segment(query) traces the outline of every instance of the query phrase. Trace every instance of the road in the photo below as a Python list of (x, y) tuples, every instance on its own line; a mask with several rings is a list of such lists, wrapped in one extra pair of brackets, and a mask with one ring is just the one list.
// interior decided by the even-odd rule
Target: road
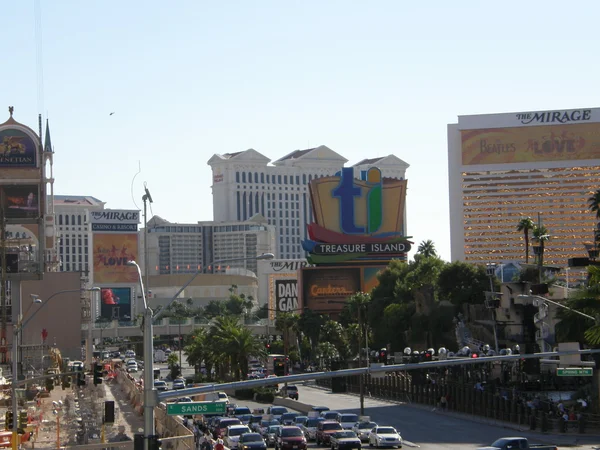
[[(480, 446), (489, 445), (498, 438), (508, 436), (520, 436), (527, 437), (533, 443), (557, 444), (559, 448), (567, 446), (572, 447), (575, 441), (576, 437), (572, 435), (544, 435), (473, 422), (455, 416), (450, 413), (445, 413), (421, 407), (387, 402), (370, 398), (365, 398), (365, 414), (380, 425), (393, 425), (401, 434), (407, 447), (419, 447), (424, 450), (462, 450), (466, 448), (473, 449)], [(359, 400), (358, 396), (347, 394), (333, 394), (329, 391), (315, 387), (299, 386), (299, 401), (306, 404), (327, 406), (332, 410), (359, 413)], [(600, 442), (600, 438), (588, 437), (579, 437), (578, 442), (583, 448), (587, 448)]]

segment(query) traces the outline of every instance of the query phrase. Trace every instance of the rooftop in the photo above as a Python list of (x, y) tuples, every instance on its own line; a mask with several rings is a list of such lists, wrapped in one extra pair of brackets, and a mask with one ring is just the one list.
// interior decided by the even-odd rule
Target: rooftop
[(92, 206), (103, 205), (104, 202), (92, 196), (66, 195), (54, 195), (54, 205), (87, 205)]
[(353, 165), (353, 167), (355, 167), (365, 165), (369, 165), (374, 164), (380, 161), (386, 157), (376, 157), (378, 158), (364, 159)]

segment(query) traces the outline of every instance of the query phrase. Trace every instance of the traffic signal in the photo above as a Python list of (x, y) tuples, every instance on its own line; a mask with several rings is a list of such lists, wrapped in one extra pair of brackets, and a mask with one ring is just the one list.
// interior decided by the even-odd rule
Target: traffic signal
[(379, 362), (384, 364), (387, 363), (387, 350), (388, 349), (382, 348), (379, 353)]
[(472, 358), (474, 359), (479, 357), (477, 353), (473, 353), (471, 354), (471, 358)]
[(47, 377), (45, 381), (46, 390), (49, 392), (53, 390), (54, 388), (54, 378), (52, 377)]
[(270, 342), (267, 342), (266, 345), (266, 349), (267, 353), (269, 353), (270, 355), (271, 350), (271, 346)]
[(21, 411), (19, 412), (18, 423), (18, 427), (19, 429), (23, 429), (27, 427), (28, 423), (28, 415), (27, 411)]
[(12, 411), (7, 411), (5, 415), (5, 426), (7, 430), (12, 430), (13, 428), (13, 416), (14, 418)]
[(69, 376), (63, 376), (62, 379), (62, 388), (63, 390), (68, 389), (71, 385), (71, 377)]
[(428, 350), (429, 351), (425, 351), (423, 357), (424, 361), (432, 361), (432, 353)]
[(102, 384), (103, 380), (103, 368), (101, 364), (95, 363), (93, 369), (93, 384), (96, 385)]
[(78, 387), (87, 385), (86, 384), (85, 378), (85, 374), (83, 371), (79, 371), (77, 374), (77, 385)]
[(152, 435), (148, 437), (148, 450), (160, 450), (162, 446), (162, 441), (160, 440), (158, 435)]

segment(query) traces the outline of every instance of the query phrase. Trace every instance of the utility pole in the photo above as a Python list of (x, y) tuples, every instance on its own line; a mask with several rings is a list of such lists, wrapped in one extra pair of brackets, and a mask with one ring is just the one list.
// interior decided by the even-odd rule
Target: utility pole
[[(0, 228), (1, 262), (1, 279), (0, 283), (1, 295), (0, 305), (1, 311), (0, 338), (0, 363), (7, 363), (7, 338), (6, 334), (7, 326), (7, 300), (6, 296), (7, 292), (7, 275), (6, 246), (6, 223), (4, 207), (4, 193), (0, 192)], [(16, 380), (16, 374), (12, 374), (14, 380)]]
[[(359, 302), (358, 307), (358, 323), (359, 327), (358, 340), (358, 349), (359, 353), (358, 358), (358, 363), (359, 367), (362, 367), (362, 353), (360, 348), (362, 344), (363, 324), (361, 310), (362, 306)], [(360, 373), (359, 378), (359, 385), (360, 407), (360, 415), (364, 417), (364, 375)], [(368, 368), (368, 355), (366, 361), (366, 365)], [(366, 347), (364, 351), (368, 351)]]
[(149, 265), (148, 242), (147, 209), (147, 202), (153, 203), (153, 200), (149, 191), (145, 186), (145, 193), (142, 198), (144, 206), (144, 270), (144, 275), (145, 279), (144, 284), (146, 291), (146, 298), (148, 298), (148, 291), (150, 287), (149, 280)]

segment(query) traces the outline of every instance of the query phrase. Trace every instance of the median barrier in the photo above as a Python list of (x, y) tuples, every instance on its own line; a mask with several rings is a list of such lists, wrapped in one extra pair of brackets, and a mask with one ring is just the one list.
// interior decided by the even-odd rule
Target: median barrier
[(273, 404), (279, 406), (284, 406), (291, 409), (295, 410), (303, 414), (308, 414), (308, 412), (312, 411), (313, 406), (302, 403), (298, 401), (287, 398), (275, 397)]

